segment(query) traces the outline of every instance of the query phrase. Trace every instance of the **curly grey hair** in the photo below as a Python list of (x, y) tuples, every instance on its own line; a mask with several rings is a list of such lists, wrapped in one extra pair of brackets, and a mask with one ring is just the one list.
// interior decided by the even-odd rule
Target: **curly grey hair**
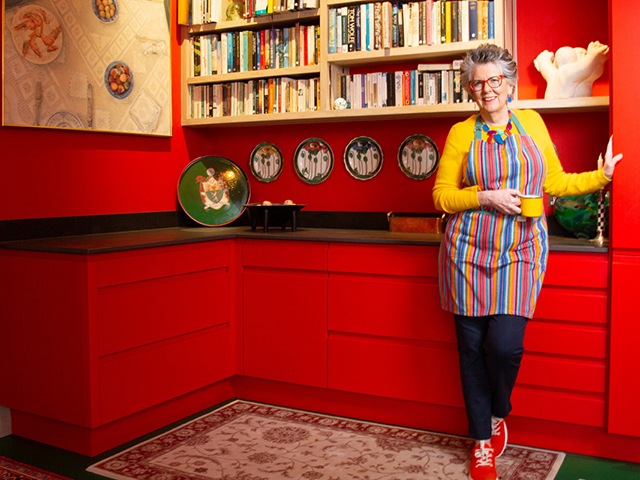
[(517, 85), (518, 75), (517, 65), (508, 50), (492, 44), (484, 44), (468, 52), (463, 61), (461, 68), (461, 81), (464, 88), (470, 93), (469, 82), (472, 78), (473, 72), (477, 66), (489, 63), (493, 63), (498, 66), (507, 82), (514, 87)]

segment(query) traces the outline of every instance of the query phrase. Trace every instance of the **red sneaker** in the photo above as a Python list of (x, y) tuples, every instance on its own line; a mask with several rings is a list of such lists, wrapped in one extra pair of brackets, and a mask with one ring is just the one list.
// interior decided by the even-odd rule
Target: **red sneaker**
[(501, 456), (506, 448), (508, 435), (507, 434), (507, 428), (506, 423), (504, 419), (500, 419), (492, 416), (491, 420), (492, 426), (492, 431), (491, 444), (494, 449), (495, 453), (495, 458)]
[(497, 480), (497, 475), (494, 458), (494, 449), (487, 445), (485, 441), (480, 441), (473, 449), (471, 455), (471, 460), (469, 478), (472, 480)]

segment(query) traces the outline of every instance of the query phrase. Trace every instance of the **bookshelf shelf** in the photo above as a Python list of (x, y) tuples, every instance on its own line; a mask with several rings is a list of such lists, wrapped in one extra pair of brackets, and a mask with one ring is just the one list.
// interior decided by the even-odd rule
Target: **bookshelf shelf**
[(400, 47), (376, 50), (328, 54), (327, 61), (332, 64), (343, 66), (406, 61), (411, 60), (423, 60), (427, 61), (453, 57), (459, 57), (469, 50), (473, 49), (482, 44), (487, 43), (495, 43), (495, 40), (479, 40), (481, 41), (459, 42), (435, 45), (425, 45), (414, 47)]
[(310, 9), (294, 12), (282, 12), (245, 19), (198, 25), (188, 26), (188, 34), (201, 34), (237, 30), (253, 30), (273, 26), (289, 25), (298, 22), (311, 22), (319, 17), (319, 9)]
[[(465, 117), (478, 112), (476, 103), (465, 103), (434, 105), (412, 106), (316, 111), (307, 112), (233, 116), (198, 119), (186, 119), (182, 124), (186, 126), (201, 127), (212, 125), (221, 126), (235, 125), (286, 124), (321, 123), (365, 121), (394, 120), (445, 116), (450, 117)], [(512, 105), (513, 109), (532, 109), (542, 113), (558, 113), (608, 111), (609, 106), (609, 97), (585, 97), (572, 99), (552, 100), (537, 99), (514, 101)]]
[(188, 77), (185, 82), (190, 85), (221, 83), (252, 80), (257, 79), (262, 79), (274, 77), (304, 77), (318, 75), (320, 71), (320, 65), (308, 65), (308, 66), (285, 68), (268, 69), (245, 72), (242, 72), (204, 76)]

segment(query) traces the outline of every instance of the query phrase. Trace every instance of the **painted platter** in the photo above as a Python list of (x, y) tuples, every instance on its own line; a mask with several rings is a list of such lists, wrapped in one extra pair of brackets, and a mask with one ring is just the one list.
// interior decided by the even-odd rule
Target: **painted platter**
[(344, 161), (347, 171), (355, 178), (361, 180), (368, 180), (376, 176), (382, 168), (383, 160), (383, 155), (382, 150), (377, 142), (370, 137), (362, 136), (353, 139), (347, 146), (344, 153)]
[(50, 127), (63, 128), (80, 129), (84, 128), (84, 127), (80, 119), (75, 115), (69, 112), (64, 111), (60, 111), (53, 114), (46, 122), (46, 126)]
[(179, 203), (187, 215), (199, 224), (207, 226), (219, 226), (228, 224), (240, 216), (243, 212), (250, 196), (250, 189), (247, 177), (241, 168), (235, 163), (228, 159), (218, 156), (205, 156), (193, 160), (183, 171), (178, 181), (177, 190)]
[(429, 177), (436, 171), (440, 158), (438, 149), (434, 141), (425, 135), (419, 134), (415, 134), (406, 138), (401, 145), (398, 152), (398, 160), (401, 170), (410, 178), (417, 180), (423, 180)]
[(269, 142), (264, 142), (257, 145), (252, 152), (250, 156), (250, 170), (257, 180), (267, 183), (274, 181), (281, 174), (283, 167), (283, 159), (282, 154), (278, 147), (274, 144)]
[(294, 155), (294, 167), (296, 172), (300, 179), (309, 184), (318, 184), (326, 180), (332, 172), (334, 161), (333, 153), (330, 147), (325, 141), (318, 138), (308, 138), (299, 144)]
[(13, 43), (18, 53), (29, 62), (40, 65), (47, 64), (56, 59), (60, 53), (63, 42), (63, 36), (62, 27), (56, 17), (47, 9), (39, 5), (29, 4), (19, 9), (14, 16), (11, 27), (11, 34)]

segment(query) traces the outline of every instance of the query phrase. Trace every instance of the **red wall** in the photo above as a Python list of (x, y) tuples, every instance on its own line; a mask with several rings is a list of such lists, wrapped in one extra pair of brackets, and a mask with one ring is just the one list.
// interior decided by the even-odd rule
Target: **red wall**
[[(397, 165), (397, 149), (407, 136), (416, 133), (427, 134), (442, 149), (450, 126), (459, 119), (450, 118), (419, 120), (335, 123), (311, 125), (228, 128), (181, 128), (180, 123), (180, 65), (178, 35), (174, 35), (173, 46), (173, 138), (160, 138), (128, 135), (10, 127), (0, 128), (0, 220), (68, 216), (166, 211), (177, 209), (175, 189), (181, 171), (191, 160), (203, 155), (222, 155), (238, 163), (250, 177), (253, 201), (270, 200), (277, 203), (289, 198), (311, 210), (350, 211), (434, 211), (430, 195), (434, 178), (419, 182), (406, 178)], [(531, 63), (541, 50), (555, 50), (562, 45), (585, 46), (592, 40), (608, 41), (607, 3), (600, 0), (566, 0), (561, 3), (550, 0), (518, 0), (518, 59), (521, 77), (520, 98), (543, 98), (544, 82)], [(594, 168), (598, 153), (605, 148), (609, 129), (607, 113), (594, 114), (545, 115), (545, 119), (567, 171), (581, 171)], [(333, 148), (335, 163), (333, 174), (323, 184), (311, 186), (299, 181), (293, 169), (292, 158), (298, 143), (309, 137), (320, 137)], [(385, 157), (384, 167), (374, 179), (364, 182), (352, 178), (343, 166), (342, 155), (349, 140), (362, 135), (373, 137), (381, 146)], [(282, 151), (285, 163), (282, 175), (269, 185), (254, 181), (248, 166), (248, 158), (255, 145), (264, 141), (274, 142)], [(606, 73), (596, 90), (596, 94), (608, 95)]]

